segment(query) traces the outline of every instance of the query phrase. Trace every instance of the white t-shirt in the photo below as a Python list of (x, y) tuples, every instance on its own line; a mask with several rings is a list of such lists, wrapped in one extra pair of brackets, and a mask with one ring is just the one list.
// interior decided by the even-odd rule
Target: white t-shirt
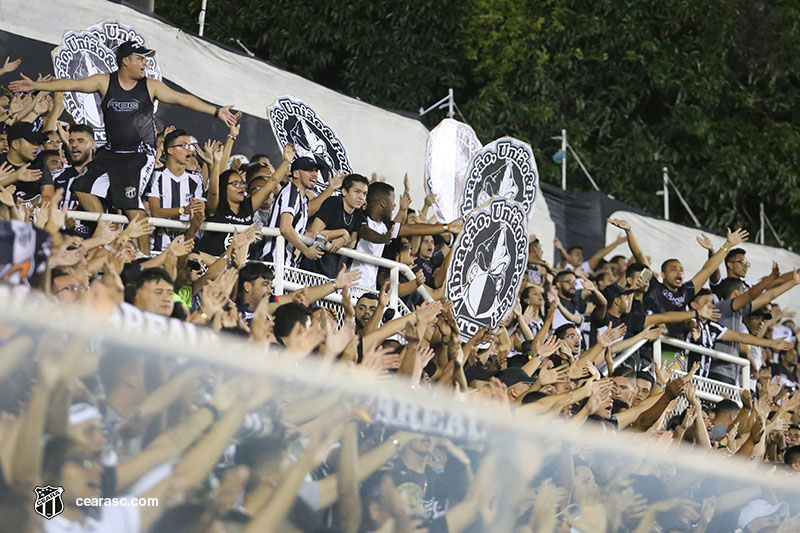
[[(351, 270), (359, 270), (361, 273), (361, 278), (358, 284), (363, 287), (371, 289), (376, 289), (378, 266), (354, 260), (352, 264)], [(356, 250), (368, 255), (381, 258), (385, 247), (385, 243), (373, 243), (361, 238), (356, 246)], [(386, 234), (388, 230), (386, 223), (373, 220), (367, 216), (364, 223), (372, 230), (380, 234)], [(392, 238), (397, 238), (401, 225), (398, 223), (394, 223), (392, 229)]]

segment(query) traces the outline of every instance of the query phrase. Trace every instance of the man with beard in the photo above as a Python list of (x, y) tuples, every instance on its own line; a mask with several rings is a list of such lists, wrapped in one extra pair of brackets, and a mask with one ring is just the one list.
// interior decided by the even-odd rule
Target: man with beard
[[(334, 252), (343, 247), (352, 248), (355, 244), (357, 232), (363, 221), (364, 216), (362, 208), (366, 201), (366, 197), (369, 185), (367, 178), (358, 174), (351, 174), (346, 176), (342, 184), (342, 196), (331, 196), (324, 201), (318, 211), (314, 214), (310, 230), (311, 235), (321, 234), (326, 237), (330, 247), (330, 251)], [(305, 258), (301, 259), (300, 265), (302, 269), (322, 274), (329, 278), (335, 278), (346, 258), (335, 254), (327, 254), (315, 261)]]
[(375, 313), (378, 312), (378, 308), (381, 307), (379, 312), (382, 313), (384, 309), (380, 306), (378, 296), (371, 293), (366, 293), (357, 300), (355, 311), (355, 330), (358, 335), (363, 337), (365, 335), (370, 332), (366, 330), (367, 326)]
[(567, 323), (571, 322), (579, 326), (583, 323), (583, 315), (586, 311), (588, 297), (596, 304), (592, 314), (596, 318), (602, 318), (606, 313), (607, 302), (602, 293), (589, 281), (584, 281), (583, 288), (579, 293), (576, 287), (576, 276), (572, 270), (563, 270), (555, 276), (553, 284), (557, 288), (558, 296), (556, 303), (558, 308), (552, 325), (557, 328)]
[[(64, 191), (63, 199), (58, 207), (62, 208), (65, 204), (69, 210), (75, 210), (79, 208), (79, 199), (71, 192), (71, 187), (75, 179), (82, 174), (92, 160), (96, 147), (93, 130), (91, 126), (83, 124), (76, 124), (70, 127), (67, 155), (72, 165), (64, 168), (60, 173), (54, 175), (53, 179), (55, 188)], [(90, 237), (97, 223), (86, 223), (76, 220), (75, 230), (85, 238)]]

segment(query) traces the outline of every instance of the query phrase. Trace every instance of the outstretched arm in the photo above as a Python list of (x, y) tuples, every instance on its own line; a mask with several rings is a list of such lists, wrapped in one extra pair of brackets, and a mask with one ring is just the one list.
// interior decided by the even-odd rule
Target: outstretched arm
[(640, 247), (633, 233), (629, 222), (619, 219), (608, 219), (609, 223), (625, 231), (626, 236), (629, 248), (636, 261), (649, 266), (646, 256)]
[(795, 270), (790, 280), (776, 287), (771, 288), (755, 299), (752, 303), (752, 311), (757, 310), (771, 302), (774, 299), (791, 289), (800, 283), (800, 270)]
[(260, 189), (254, 192), (251, 197), (251, 204), (254, 211), (260, 208), (263, 204), (270, 192), (275, 189), (289, 172), (290, 163), (295, 158), (295, 150), (292, 144), (288, 143), (284, 148), (282, 155), (282, 161), (271, 177), (266, 180), (266, 184)]
[[(224, 106), (216, 106), (203, 101), (191, 94), (175, 91), (159, 80), (151, 79), (147, 80), (148, 89), (153, 98), (166, 103), (180, 105), (198, 112), (213, 115), (221, 120), (230, 127), (236, 124), (236, 119), (231, 112), (232, 105)], [(55, 89), (58, 90), (66, 90), (64, 89)]]
[(46, 81), (34, 81), (21, 73), (22, 79), (9, 83), (9, 89), (13, 92), (46, 91), (50, 92), (63, 91), (90, 93), (98, 93), (104, 96), (108, 86), (108, 74), (96, 74), (83, 79), (75, 80), (67, 78), (57, 79)]
[(698, 273), (691, 279), (695, 292), (700, 291), (704, 285), (712, 275), (719, 268), (730, 249), (747, 240), (749, 232), (740, 228), (735, 231), (728, 230), (727, 238), (725, 242), (716, 253), (709, 258)]
[(597, 251), (588, 261), (590, 267), (593, 272), (597, 265), (604, 257), (615, 249), (624, 242), (626, 242), (627, 238), (625, 235), (622, 235), (612, 243)]

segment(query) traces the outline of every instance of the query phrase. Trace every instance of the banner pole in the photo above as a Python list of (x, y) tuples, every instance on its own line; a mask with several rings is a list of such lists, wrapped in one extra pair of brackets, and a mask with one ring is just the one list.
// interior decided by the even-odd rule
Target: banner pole
[(566, 171), (567, 157), (567, 134), (566, 129), (562, 129), (561, 136), (561, 149), (563, 154), (563, 158), (561, 163), (562, 183), (562, 190), (566, 191), (567, 187), (567, 175)]
[(199, 28), (198, 34), (201, 38), (204, 34), (205, 16), (206, 14), (207, 0), (202, 0), (201, 9), (198, 20)]
[(448, 93), (448, 115), (447, 113), (448, 118), (453, 118), (454, 116), (454, 95), (453, 88), (449, 88)]
[(663, 182), (664, 212), (664, 219), (669, 221), (669, 193), (668, 189), (669, 179), (669, 172), (667, 167), (663, 167), (662, 171), (663, 173)]

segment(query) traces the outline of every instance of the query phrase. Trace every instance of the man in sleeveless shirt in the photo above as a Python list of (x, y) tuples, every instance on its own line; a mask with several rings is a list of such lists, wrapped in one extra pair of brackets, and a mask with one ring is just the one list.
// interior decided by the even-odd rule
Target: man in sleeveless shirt
[[(199, 112), (213, 115), (229, 125), (236, 123), (230, 105), (222, 107), (209, 104), (190, 94), (174, 91), (161, 81), (145, 77), (146, 58), (156, 53), (130, 40), (119, 45), (116, 53), (118, 70), (109, 74), (96, 74), (80, 80), (60, 79), (45, 81), (34, 81), (22, 74), (22, 79), (9, 84), (13, 91), (69, 91), (100, 94), (102, 101), (101, 105), (107, 136), (107, 144), (98, 153), (83, 175), (74, 181), (72, 188), (84, 209), (95, 212), (104, 211), (99, 197), (105, 197), (112, 208), (122, 209), (130, 219), (144, 216), (142, 198), (146, 191), (154, 165), (156, 136), (153, 100), (180, 105)], [(149, 251), (149, 236), (139, 238), (139, 249), (145, 252)]]

